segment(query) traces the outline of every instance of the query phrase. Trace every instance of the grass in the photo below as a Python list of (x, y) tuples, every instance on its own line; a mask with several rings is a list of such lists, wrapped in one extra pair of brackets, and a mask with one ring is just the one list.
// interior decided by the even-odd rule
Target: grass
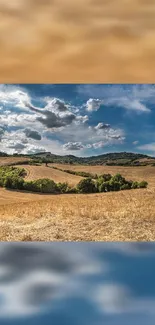
[[(68, 194), (56, 196), (15, 192), (0, 189), (0, 240), (13, 241), (13, 240), (22, 241), (29, 240), (46, 241), (82, 241), (148, 241), (155, 240), (155, 176), (153, 167), (123, 167), (95, 166), (91, 167), (81, 166), (76, 167), (67, 165), (69, 168), (80, 168), (81, 170), (96, 173), (108, 173), (115, 174), (119, 172), (128, 179), (134, 179), (140, 181), (145, 179), (149, 184), (147, 189), (134, 190), (115, 192), (84, 195), (80, 194)], [(70, 176), (76, 176), (65, 173)]]

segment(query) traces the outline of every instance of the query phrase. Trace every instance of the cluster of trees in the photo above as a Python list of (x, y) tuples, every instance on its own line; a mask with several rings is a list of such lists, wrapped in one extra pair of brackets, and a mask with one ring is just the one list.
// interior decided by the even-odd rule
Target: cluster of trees
[(105, 174), (101, 175), (94, 180), (90, 177), (85, 178), (78, 183), (76, 187), (72, 187), (67, 184), (69, 183), (56, 183), (52, 180), (48, 179), (40, 179), (32, 181), (24, 181), (24, 177), (26, 173), (24, 169), (12, 167), (0, 167), (0, 186), (5, 187), (11, 189), (15, 189), (35, 192), (46, 193), (58, 194), (63, 193), (93, 193), (102, 192), (117, 191), (129, 189), (142, 188), (146, 188), (148, 184), (145, 181), (139, 182), (128, 181), (123, 177), (119, 174), (113, 176), (110, 174)]
[(138, 182), (132, 181), (128, 181), (123, 177), (119, 174), (117, 174), (113, 176), (110, 174), (104, 174), (100, 176), (99, 176), (97, 180), (95, 181), (90, 178), (85, 179), (80, 181), (78, 185), (77, 186), (78, 191), (81, 193), (87, 193), (102, 192), (117, 191), (131, 189), (142, 188), (146, 188), (148, 184), (146, 181)]
[(22, 189), (23, 187), (24, 179), (23, 179), (26, 174), (26, 173), (25, 169), (21, 168), (6, 166), (4, 167), (0, 167), (0, 186), (8, 188), (17, 189)]

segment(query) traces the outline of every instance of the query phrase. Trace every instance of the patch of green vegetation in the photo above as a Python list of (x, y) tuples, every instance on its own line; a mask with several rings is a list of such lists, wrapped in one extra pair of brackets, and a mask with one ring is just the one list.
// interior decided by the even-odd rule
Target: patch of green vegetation
[(26, 171), (22, 168), (12, 167), (7, 166), (5, 167), (0, 167), (0, 186), (9, 189), (23, 190), (28, 191), (35, 192), (56, 194), (65, 193), (91, 193), (102, 192), (117, 191), (131, 189), (142, 188), (146, 188), (148, 184), (146, 181), (136, 182), (131, 181), (127, 181), (121, 174), (117, 174), (113, 176), (110, 174), (104, 174), (97, 177), (97, 180), (90, 177), (87, 177), (83, 179), (74, 187), (69, 186), (68, 183), (55, 183), (53, 180), (45, 178), (32, 181), (25, 181), (24, 176), (26, 175)]

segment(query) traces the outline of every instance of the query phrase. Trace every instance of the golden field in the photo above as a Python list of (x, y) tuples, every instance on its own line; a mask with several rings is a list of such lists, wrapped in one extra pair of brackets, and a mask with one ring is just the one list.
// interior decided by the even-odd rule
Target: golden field
[[(0, 157), (0, 166), (3, 166), (11, 164), (18, 164), (20, 162), (25, 162), (29, 160), (30, 160), (30, 158), (26, 158), (22, 157), (18, 158), (20, 157)], [(21, 165), (20, 167), (22, 167)]]
[(154, 82), (155, 67), (154, 63), (155, 49), (155, 1), (153, 0), (35, 0), (0, 0), (0, 79), (2, 83), (44, 83), (61, 83), (72, 82), (79, 83), (84, 82), (99, 83), (146, 82)]
[[(56, 183), (61, 182), (68, 182), (69, 185), (73, 186), (77, 184), (82, 178), (82, 177), (62, 172), (62, 171), (51, 168), (44, 165), (40, 166), (20, 165), (18, 166), (17, 164), (17, 167), (23, 168), (26, 170), (27, 174), (25, 178), (25, 179), (29, 181), (34, 180), (45, 178), (48, 178), (54, 180)], [(49, 165), (50, 167), (50, 164)], [(61, 169), (61, 166), (60, 167)]]
[[(150, 241), (155, 240), (155, 167), (148, 166), (146, 167), (127, 167), (93, 166), (82, 166), (54, 165), (60, 168), (81, 170), (96, 173), (109, 173), (114, 174), (119, 172), (128, 179), (137, 180), (146, 180), (149, 184), (147, 189), (127, 190), (126, 191), (84, 195), (80, 194), (48, 195), (25, 193), (10, 191), (4, 189), (0, 189), (0, 241), (4, 240), (9, 241), (13, 240), (22, 241), (30, 240), (45, 241), (105, 241)], [(51, 168), (43, 167), (52, 172), (59, 172)], [(39, 172), (40, 167), (38, 165), (38, 178), (43, 171)], [(65, 173), (64, 176), (69, 177), (75, 176)], [(62, 181), (60, 173), (60, 177), (59, 181)], [(30, 167), (34, 169), (35, 165)]]

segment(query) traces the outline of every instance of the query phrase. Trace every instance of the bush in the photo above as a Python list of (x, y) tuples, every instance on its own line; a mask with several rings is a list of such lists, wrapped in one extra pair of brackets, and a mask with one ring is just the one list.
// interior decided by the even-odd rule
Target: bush
[(109, 192), (111, 189), (111, 185), (110, 187), (109, 181), (105, 182), (102, 182), (99, 186), (98, 188), (99, 192)]
[(103, 174), (98, 177), (102, 179), (103, 179), (104, 182), (109, 181), (111, 180), (112, 176), (111, 174)]
[(68, 192), (69, 188), (69, 186), (67, 182), (63, 183), (59, 183), (57, 184), (58, 190), (61, 192), (59, 193), (64, 193)]
[(140, 184), (136, 181), (135, 180), (132, 184), (131, 188), (133, 189), (137, 189), (139, 185)]
[(120, 190), (127, 190), (131, 189), (130, 184), (123, 184), (122, 186), (121, 184)]
[(109, 181), (110, 189), (112, 191), (119, 191), (121, 187), (121, 183), (113, 178)]
[(138, 186), (140, 188), (147, 188), (148, 183), (145, 181), (143, 181), (139, 183)]
[(122, 185), (126, 183), (126, 181), (124, 177), (123, 178), (121, 174), (117, 174), (113, 176), (112, 179), (114, 182), (118, 182)]
[(88, 179), (84, 179), (79, 182), (77, 186), (77, 189), (79, 193), (92, 193), (96, 192), (96, 187), (94, 181), (90, 178), (86, 178)]
[(57, 185), (53, 180), (47, 179), (37, 179), (39, 180), (26, 182), (24, 184), (24, 189), (30, 191), (45, 193), (54, 193), (52, 194), (60, 193), (60, 191)]

